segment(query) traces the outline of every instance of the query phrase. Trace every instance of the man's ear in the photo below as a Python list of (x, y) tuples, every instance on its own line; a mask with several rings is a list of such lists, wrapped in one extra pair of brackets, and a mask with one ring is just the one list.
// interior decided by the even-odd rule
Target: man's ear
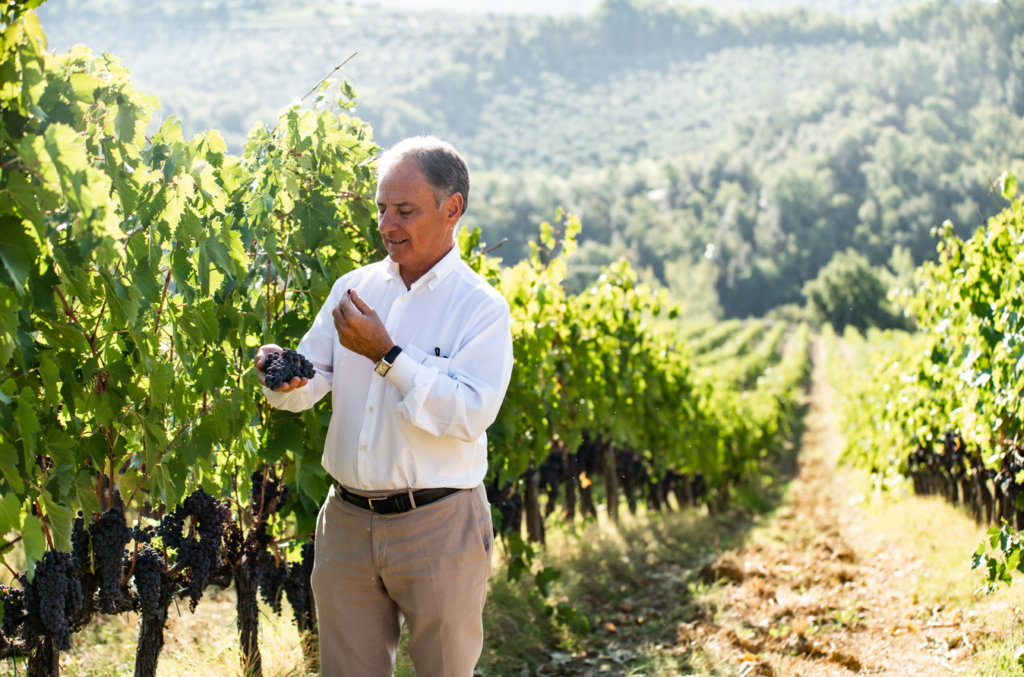
[(454, 193), (446, 200), (442, 206), (444, 210), (446, 219), (450, 225), (454, 225), (461, 217), (464, 205), (464, 196), (460, 193)]

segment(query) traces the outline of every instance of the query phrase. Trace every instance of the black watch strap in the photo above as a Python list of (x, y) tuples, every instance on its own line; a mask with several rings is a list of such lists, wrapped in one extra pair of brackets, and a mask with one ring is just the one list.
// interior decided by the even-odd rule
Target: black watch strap
[(382, 359), (390, 365), (393, 365), (398, 356), (402, 351), (401, 347), (394, 345), (388, 352)]

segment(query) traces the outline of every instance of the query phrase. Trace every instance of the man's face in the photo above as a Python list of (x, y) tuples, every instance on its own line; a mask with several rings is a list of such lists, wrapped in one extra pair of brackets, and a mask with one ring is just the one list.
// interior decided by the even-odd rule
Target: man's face
[(459, 193), (451, 196), (438, 209), (431, 189), (422, 171), (412, 162), (403, 162), (393, 166), (380, 178), (376, 196), (378, 212), (378, 227), (391, 259), (401, 266), (404, 278), (407, 271), (417, 277), (426, 272), (450, 251), (453, 241), (454, 228), (461, 214), (462, 197)]

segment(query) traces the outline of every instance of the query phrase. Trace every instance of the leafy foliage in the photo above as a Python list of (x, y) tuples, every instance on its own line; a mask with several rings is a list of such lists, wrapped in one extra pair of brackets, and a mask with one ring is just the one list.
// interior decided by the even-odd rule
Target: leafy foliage
[(803, 291), (809, 306), (821, 322), (829, 322), (836, 331), (841, 333), (848, 325), (863, 330), (870, 326), (886, 327), (898, 324), (898, 319), (893, 314), (887, 302), (887, 291), (878, 275), (868, 262), (867, 258), (851, 249), (839, 253), (820, 271), (817, 278), (805, 284)]

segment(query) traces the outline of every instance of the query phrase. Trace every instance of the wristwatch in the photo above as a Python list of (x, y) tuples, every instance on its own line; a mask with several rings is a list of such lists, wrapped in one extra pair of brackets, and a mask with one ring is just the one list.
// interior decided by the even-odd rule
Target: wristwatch
[(381, 360), (376, 363), (374, 370), (376, 373), (383, 377), (388, 373), (398, 356), (403, 350), (397, 345), (390, 349), (386, 355)]

